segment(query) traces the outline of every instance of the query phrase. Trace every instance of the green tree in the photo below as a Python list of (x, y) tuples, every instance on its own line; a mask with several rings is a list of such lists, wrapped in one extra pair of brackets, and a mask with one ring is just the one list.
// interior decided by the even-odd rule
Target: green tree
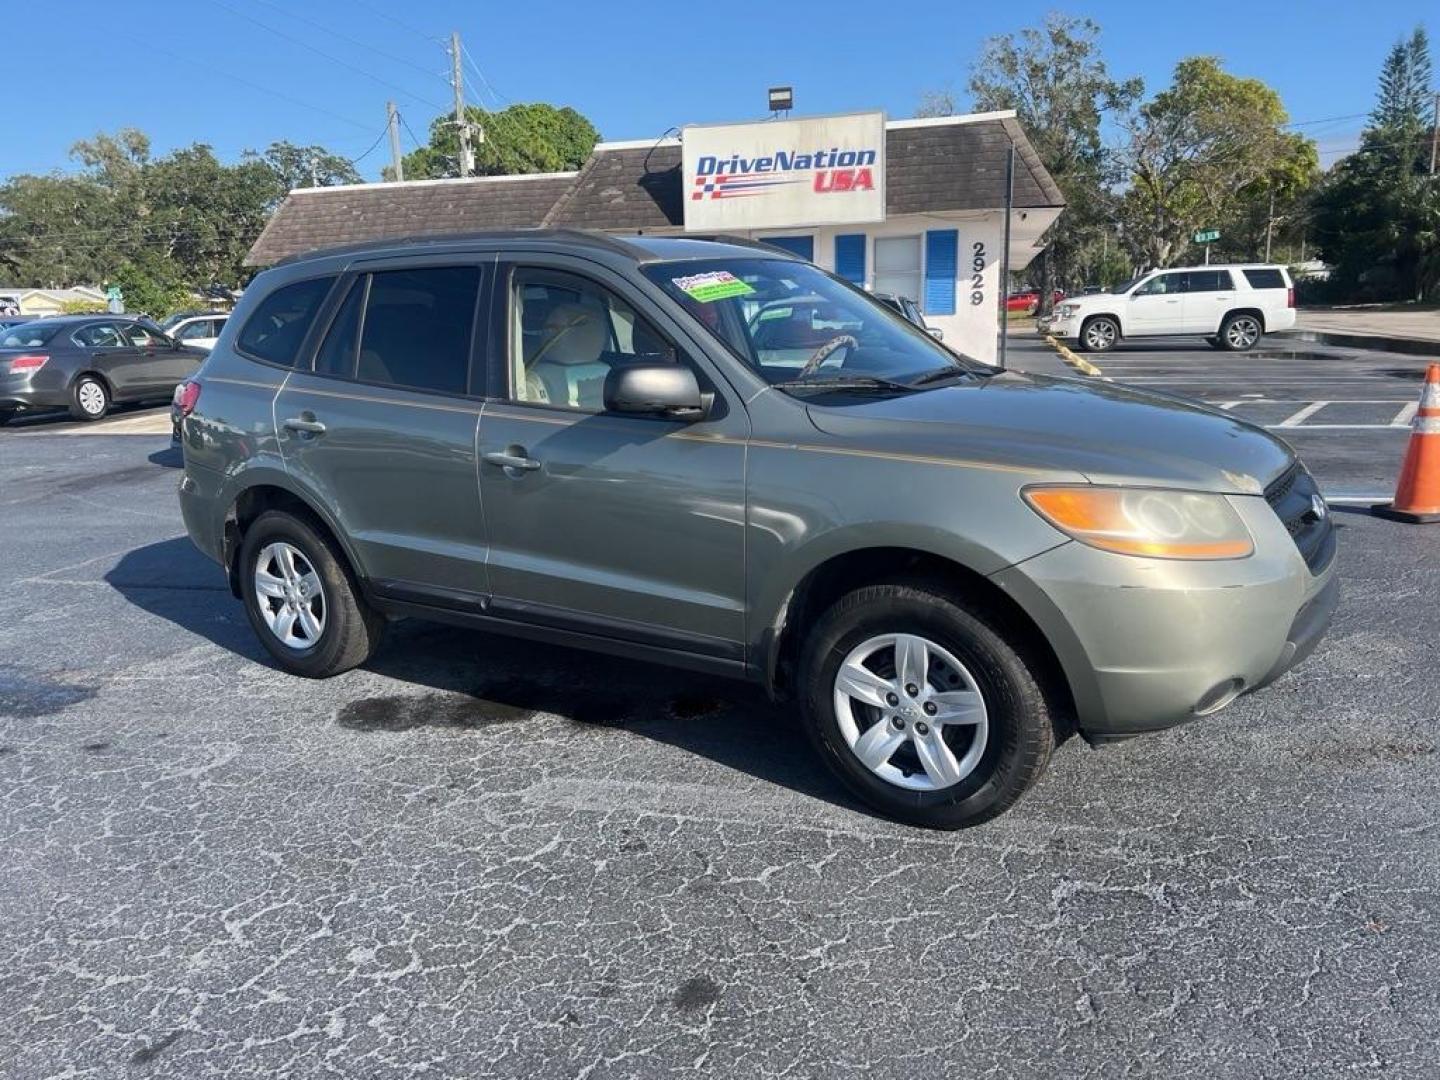
[(178, 264), (154, 249), (142, 249), (134, 256), (123, 261), (107, 283), (119, 285), (122, 290), (126, 311), (134, 313), (141, 313), (157, 320), (189, 305), (190, 292)]
[[(507, 175), (576, 170), (587, 160), (600, 135), (585, 117), (571, 108), (540, 103), (514, 104), (497, 113), (470, 106), (465, 113), (472, 130), (483, 131), (483, 141), (476, 146), (472, 136), (476, 175)], [(460, 145), (453, 117), (439, 116), (430, 124), (429, 143), (403, 158), (405, 179), (458, 177)], [(390, 168), (385, 168), (386, 178), (393, 178)]]
[[(1106, 115), (1129, 107), (1142, 91), (1139, 79), (1119, 81), (1111, 77), (1099, 49), (1099, 27), (1091, 21), (1051, 13), (1040, 26), (989, 39), (972, 69), (969, 88), (976, 110), (1013, 109), (1045, 166), (1066, 197), (1067, 209), (1045, 236), (1045, 247), (1032, 263), (1028, 276), (1040, 291), (1041, 314), (1050, 311), (1054, 287), (1075, 288), (1093, 270), (1109, 221), (1114, 162), (1100, 135)], [(930, 95), (925, 106), (931, 111), (953, 107), (953, 99), (943, 92)]]
[(1382, 68), (1376, 105), (1357, 151), (1332, 167), (1316, 200), (1314, 232), (1322, 258), (1333, 265), (1330, 289), (1338, 298), (1360, 300), (1422, 300), (1440, 295), (1440, 181), (1429, 175), (1430, 107), (1433, 73), (1425, 29), (1417, 28), (1408, 39), (1395, 43)]
[(317, 145), (299, 146), (287, 141), (275, 141), (264, 152), (246, 151), (243, 157), (247, 160), (258, 160), (267, 166), (273, 174), (281, 197), (293, 189), (303, 187), (320, 187), (359, 183), (363, 181), (351, 160)]
[(1191, 234), (1198, 228), (1215, 226), (1236, 214), (1242, 192), (1270, 176), (1280, 160), (1309, 153), (1306, 141), (1287, 132), (1288, 117), (1277, 93), (1259, 80), (1234, 76), (1223, 71), (1217, 58), (1204, 56), (1185, 59), (1176, 66), (1172, 85), (1141, 106), (1127, 121), (1129, 143), (1125, 160), (1131, 183), (1119, 207), (1125, 240), (1136, 261), (1148, 266), (1169, 266), (1189, 254)]

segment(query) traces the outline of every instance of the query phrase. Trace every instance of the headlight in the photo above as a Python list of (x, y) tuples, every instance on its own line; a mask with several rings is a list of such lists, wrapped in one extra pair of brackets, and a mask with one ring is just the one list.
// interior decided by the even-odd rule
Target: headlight
[(1065, 317), (1073, 316), (1079, 310), (1079, 305), (1071, 303), (1062, 303), (1055, 309), (1058, 314)]
[(1080, 542), (1100, 549), (1129, 555), (1178, 559), (1209, 560), (1245, 558), (1254, 552), (1253, 542), (1242, 520), (1225, 497), (1215, 494), (1135, 488), (1058, 486), (1025, 488), (1023, 495), (1030, 506), (1053, 526)]

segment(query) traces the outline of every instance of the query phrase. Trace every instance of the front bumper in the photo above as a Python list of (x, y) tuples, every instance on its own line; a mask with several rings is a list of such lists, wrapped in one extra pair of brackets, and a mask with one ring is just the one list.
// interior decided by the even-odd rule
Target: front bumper
[(1057, 338), (1070, 339), (1077, 336), (1080, 323), (1080, 319), (1073, 317), (1065, 317), (1057, 314), (1037, 320), (1037, 330), (1042, 335), (1049, 335)]
[(1145, 559), (1109, 554), (1072, 541), (995, 575), (994, 580), (1033, 616), (1055, 651), (1074, 695), (1079, 729), (1090, 741), (1107, 741), (1163, 729), (1219, 710), (1240, 694), (1263, 687), (1306, 658), (1321, 640), (1337, 605), (1339, 588), (1332, 559), (1317, 573), (1311, 571), (1281, 521), (1262, 497), (1233, 496), (1230, 500), (1250, 528), (1256, 552), (1243, 560), (1196, 562)]

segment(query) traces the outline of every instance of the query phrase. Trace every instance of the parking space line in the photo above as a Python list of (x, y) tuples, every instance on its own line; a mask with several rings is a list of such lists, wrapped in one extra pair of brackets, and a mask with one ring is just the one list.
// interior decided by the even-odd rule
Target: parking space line
[(1313, 401), (1282, 421), (1276, 426), (1280, 428), (1298, 427), (1307, 419), (1331, 403), (1330, 401)]
[(1401, 408), (1392, 421), (1393, 426), (1409, 427), (1414, 419), (1419, 407), (1419, 401), (1410, 401)]

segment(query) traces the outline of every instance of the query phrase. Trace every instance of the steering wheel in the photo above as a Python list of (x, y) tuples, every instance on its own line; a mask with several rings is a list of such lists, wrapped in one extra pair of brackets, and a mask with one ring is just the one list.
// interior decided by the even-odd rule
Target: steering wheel
[(797, 374), (797, 378), (808, 376), (813, 373), (835, 352), (842, 346), (847, 346), (852, 349), (858, 348), (858, 341), (852, 335), (844, 334), (832, 339), (818, 348), (806, 362)]

